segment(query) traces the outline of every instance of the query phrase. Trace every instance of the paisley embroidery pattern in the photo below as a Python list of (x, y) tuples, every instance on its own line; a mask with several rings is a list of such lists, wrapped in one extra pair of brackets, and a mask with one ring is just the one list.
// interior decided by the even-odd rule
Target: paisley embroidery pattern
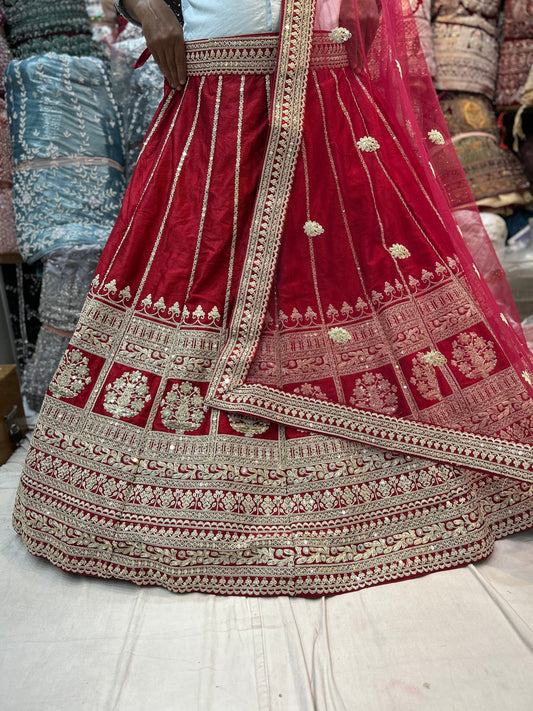
[(119, 418), (132, 418), (138, 415), (144, 407), (151, 399), (149, 392), (148, 381), (147, 377), (137, 370), (130, 372), (126, 372), (112, 383), (106, 386), (106, 392), (103, 405), (104, 409), (114, 417)]
[(192, 385), (189, 381), (180, 383), (175, 383), (162, 401), (161, 406), (161, 416), (164, 426), (178, 432), (183, 433), (197, 430), (201, 425), (205, 417), (207, 410), (202, 396), (198, 387)]
[(91, 383), (91, 378), (89, 375), (88, 358), (83, 356), (79, 350), (73, 349), (66, 353), (49, 387), (52, 394), (57, 397), (66, 398), (73, 398), (80, 394), (87, 385)]

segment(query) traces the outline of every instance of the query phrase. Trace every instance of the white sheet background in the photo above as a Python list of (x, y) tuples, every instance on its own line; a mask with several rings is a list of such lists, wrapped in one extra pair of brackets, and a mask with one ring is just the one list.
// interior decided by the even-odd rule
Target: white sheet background
[(125, 582), (97, 580), (68, 575), (28, 554), (11, 527), (11, 510), (24, 452), (19, 451), (0, 471), (0, 707), (5, 711), (145, 711), (414, 711), (533, 711), (533, 531), (498, 542), (495, 554), (483, 564), (331, 598), (315, 600), (279, 598), (264, 599), (226, 598), (195, 594), (179, 596), (157, 588), (140, 588)]

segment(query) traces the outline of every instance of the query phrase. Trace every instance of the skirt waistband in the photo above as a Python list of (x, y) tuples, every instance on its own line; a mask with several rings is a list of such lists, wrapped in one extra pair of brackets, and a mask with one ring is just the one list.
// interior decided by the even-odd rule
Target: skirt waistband
[[(187, 42), (187, 72), (189, 76), (198, 76), (228, 74), (242, 75), (247, 74), (269, 75), (275, 72), (277, 56), (278, 36), (269, 34), (242, 37), (205, 39)], [(332, 41), (328, 35), (317, 34), (314, 39), (311, 61), (311, 69), (344, 67), (349, 64), (346, 49), (343, 43)]]

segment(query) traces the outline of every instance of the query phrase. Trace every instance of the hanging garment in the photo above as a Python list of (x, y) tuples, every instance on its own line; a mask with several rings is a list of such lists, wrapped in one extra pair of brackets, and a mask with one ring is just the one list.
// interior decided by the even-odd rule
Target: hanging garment
[[(49, 388), (28, 454), (14, 512), (14, 525), (30, 551), (69, 571), (188, 591), (224, 594), (314, 596), (342, 592), (476, 561), (490, 553), (495, 538), (531, 526), (533, 494), (533, 362), (515, 318), (505, 281), (485, 235), (436, 101), (408, 2), (285, 0), (279, 33), (188, 41), (188, 83), (182, 92), (168, 89), (149, 131), (118, 220), (105, 249), (74, 336)], [(474, 263), (466, 242), (484, 256)]]
[(506, 0), (504, 6), (504, 15), (502, 27), (503, 40), (501, 44), (498, 71), (496, 102), (498, 106), (508, 109), (515, 109), (521, 104), (521, 91), (527, 80), (530, 70), (533, 65), (533, 4), (531, 0)]
[(19, 248), (24, 259), (31, 263), (55, 250), (69, 245), (84, 244), (103, 247), (114, 224), (124, 192), (124, 177), (122, 139), (118, 109), (113, 97), (107, 68), (102, 60), (91, 57), (73, 57), (63, 54), (49, 54), (11, 62), (5, 78), (13, 153), (13, 198)]

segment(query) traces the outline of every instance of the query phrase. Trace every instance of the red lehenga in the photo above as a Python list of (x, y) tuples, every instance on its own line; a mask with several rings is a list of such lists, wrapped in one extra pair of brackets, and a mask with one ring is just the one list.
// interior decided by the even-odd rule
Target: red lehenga
[[(489, 555), (495, 538), (532, 526), (533, 482), (533, 362), (516, 325), (504, 278), (485, 239), (425, 71), (408, 2), (387, 0), (378, 16), (375, 0), (343, 0), (338, 29), (321, 31), (328, 0), (285, 0), (280, 37), (265, 35), (194, 42), (188, 46), (189, 81), (183, 93), (168, 91), (150, 130), (120, 216), (101, 261), (75, 335), (52, 382), (28, 454), (14, 513), (14, 524), (29, 550), (68, 571), (164, 586), (176, 592), (199, 591), (223, 594), (314, 596), (337, 593), (468, 563)], [(476, 252), (476, 265), (464, 241)]]

